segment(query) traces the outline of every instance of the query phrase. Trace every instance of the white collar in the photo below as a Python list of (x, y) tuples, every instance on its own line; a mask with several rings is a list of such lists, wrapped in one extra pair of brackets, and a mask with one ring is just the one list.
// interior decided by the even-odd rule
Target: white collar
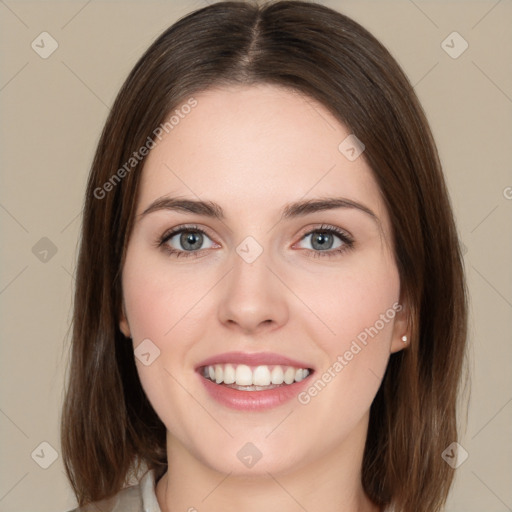
[(142, 498), (143, 512), (162, 512), (157, 500), (156, 493), (155, 473), (154, 470), (149, 470), (140, 481), (140, 487)]

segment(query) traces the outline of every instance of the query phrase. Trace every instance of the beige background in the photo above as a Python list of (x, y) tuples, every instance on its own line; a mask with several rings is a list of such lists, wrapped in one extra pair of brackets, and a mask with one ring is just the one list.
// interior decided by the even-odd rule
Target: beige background
[[(98, 0), (79, 2), (30, 2), (9, 0), (0, 2), (1, 64), (0, 68), (1, 146), (0, 230), (3, 237), (0, 276), (1, 331), (0, 460), (0, 511), (65, 511), (76, 505), (63, 471), (58, 430), (64, 371), (67, 358), (67, 331), (70, 319), (73, 276), (84, 187), (93, 152), (113, 99), (131, 67), (153, 39), (182, 15), (206, 4), (203, 0), (127, 2)], [(468, 422), (462, 442), (470, 457), (458, 468), (456, 484), (446, 510), (456, 512), (500, 512), (512, 509), (512, 371), (512, 284), (511, 273), (512, 251), (512, 143), (512, 1), (352, 1), (332, 0), (323, 2), (358, 20), (384, 43), (406, 71), (423, 104), (434, 132), (445, 170), (463, 243), (471, 297), (471, 353), (472, 389)], [(60, 46), (48, 59), (42, 59), (30, 46), (42, 31), (49, 32)], [(467, 50), (455, 60), (444, 51), (440, 43), (455, 30), (470, 44)], [(57, 252), (41, 262), (36, 244), (43, 236), (51, 240)], [(39, 443), (48, 442), (59, 457), (45, 470), (37, 462), (50, 462), (51, 449)]]

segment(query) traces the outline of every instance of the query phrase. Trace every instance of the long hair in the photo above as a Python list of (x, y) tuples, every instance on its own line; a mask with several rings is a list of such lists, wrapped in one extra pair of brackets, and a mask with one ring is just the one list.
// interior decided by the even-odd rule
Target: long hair
[(279, 1), (262, 4), (243, 2), (220, 2), (190, 13), (165, 31), (140, 58), (119, 92), (103, 130), (92, 165), (86, 193), (76, 280), (70, 365), (61, 423), (62, 453), (67, 474), (80, 505), (110, 497), (126, 486), (130, 472), (144, 465), (161, 476), (167, 469), (165, 427), (146, 398), (137, 374), (132, 345), (118, 329), (122, 295), (120, 274), (131, 230), (144, 158), (137, 162), (129, 159), (150, 140), (169, 114), (196, 94), (213, 86), (266, 83), (291, 88), (319, 101), (366, 146), (363, 155), (379, 186), (391, 219), (395, 258), (401, 281), (401, 301), (407, 305), (411, 339), (407, 349), (391, 355), (380, 389), (372, 403), (362, 469), (362, 482), (365, 492), (378, 505), (394, 504), (396, 511), (436, 512), (445, 504), (455, 471), (440, 457), (444, 449), (458, 439), (456, 406), (464, 367), (467, 317), (466, 293), (462, 260), (456, 229), (437, 150), (424, 113), (408, 79), (392, 56), (368, 31), (349, 18), (320, 4), (298, 1)]

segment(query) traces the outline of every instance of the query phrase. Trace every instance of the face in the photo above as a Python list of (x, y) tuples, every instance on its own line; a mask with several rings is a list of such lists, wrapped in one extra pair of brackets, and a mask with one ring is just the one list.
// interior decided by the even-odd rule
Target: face
[(400, 299), (400, 281), (393, 254), (390, 222), (378, 187), (363, 157), (340, 144), (351, 133), (321, 105), (296, 93), (273, 85), (211, 89), (195, 96), (197, 104), (150, 152), (143, 168), (134, 224), (122, 273), (123, 301), (120, 329), (133, 340), (138, 371), (145, 393), (168, 430), (168, 452), (182, 453), (217, 471), (245, 474), (286, 472), (331, 456), (348, 453), (365, 440), (370, 405), (379, 387), (391, 352), (401, 350), (406, 327)]

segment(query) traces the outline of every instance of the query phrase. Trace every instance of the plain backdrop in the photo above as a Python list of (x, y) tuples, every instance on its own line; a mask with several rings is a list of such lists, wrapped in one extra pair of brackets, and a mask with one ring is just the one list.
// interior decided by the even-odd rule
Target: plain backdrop
[[(0, 457), (0, 511), (62, 512), (76, 505), (63, 470), (58, 429), (67, 361), (76, 253), (85, 185), (92, 157), (108, 111), (124, 79), (141, 54), (161, 32), (186, 13), (208, 4), (204, 0), (162, 1), (0, 1), (0, 64), (1, 152), (0, 219), (2, 242), (0, 277), (1, 332)], [(354, 18), (379, 38), (403, 67), (420, 98), (434, 132), (449, 187), (464, 250), (471, 300), (470, 343), (471, 394), (469, 416), (460, 442), (470, 456), (456, 471), (456, 483), (446, 509), (451, 512), (503, 512), (512, 509), (512, 371), (512, 284), (511, 273), (512, 251), (512, 1), (353, 1), (331, 0), (322, 2)]]

